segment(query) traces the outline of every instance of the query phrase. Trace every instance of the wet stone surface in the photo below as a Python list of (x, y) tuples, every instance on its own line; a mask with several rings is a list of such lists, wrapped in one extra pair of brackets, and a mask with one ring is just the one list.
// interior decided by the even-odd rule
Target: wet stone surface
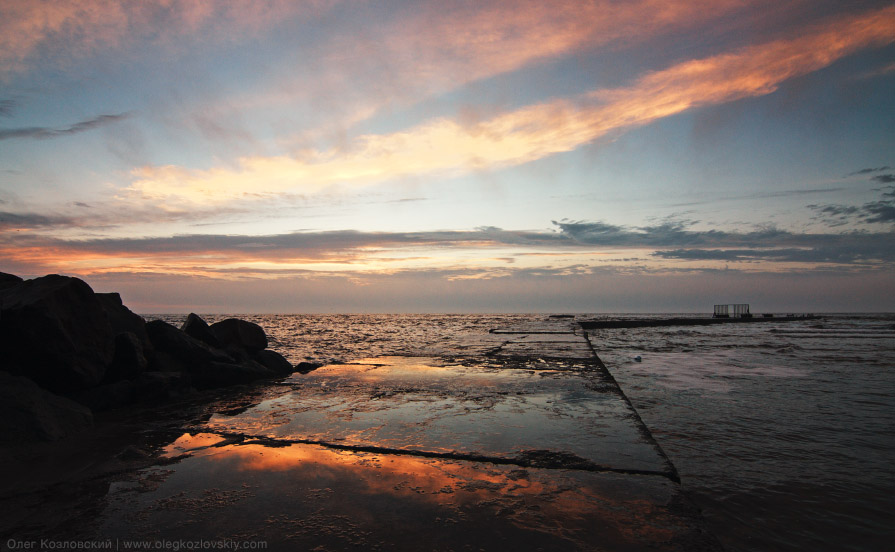
[(63, 484), (68, 493), (54, 493), (61, 483), (30, 490), (0, 489), (0, 507), (18, 509), (16, 519), (0, 519), (3, 538), (55, 536), (60, 538), (265, 541), (269, 550), (317, 549), (322, 550), (715, 550), (715, 540), (702, 530), (702, 521), (681, 492), (676, 473), (573, 321), (561, 318), (405, 348), (407, 354), (361, 358), (329, 364), (307, 374), (295, 374), (274, 384), (258, 385), (202, 403), (175, 405), (147, 419), (145, 413), (109, 423), (142, 426), (142, 431), (107, 430), (126, 449), (111, 462), (98, 460)]
[(327, 366), (306, 375), (295, 375), (287, 381), (294, 386), (294, 391), (262, 402), (254, 407), (233, 416), (216, 414), (199, 430), (234, 435), (272, 438), (292, 442), (311, 442), (346, 446), (430, 453), (463, 458), (483, 458), (527, 464), (533, 451), (565, 455), (576, 467), (594, 470), (631, 470), (669, 473), (669, 469), (653, 443), (644, 438), (632, 418), (633, 410), (605, 380), (603, 375), (584, 362), (534, 361), (535, 369), (509, 367), (499, 362), (455, 364), (445, 360), (423, 357), (380, 357), (351, 364)]
[(592, 550), (637, 550), (660, 543), (668, 543), (692, 530), (691, 522), (666, 506), (673, 501), (678, 486), (665, 478), (560, 470), (521, 468), (509, 465), (341, 450), (316, 445), (294, 444), (282, 448), (240, 443), (207, 448), (208, 435), (182, 435), (180, 445), (188, 447), (192, 439), (202, 444), (172, 469), (148, 468), (131, 481), (114, 484), (98, 532), (111, 538), (217, 539), (224, 535), (237, 540), (266, 540), (272, 549), (465, 550)]

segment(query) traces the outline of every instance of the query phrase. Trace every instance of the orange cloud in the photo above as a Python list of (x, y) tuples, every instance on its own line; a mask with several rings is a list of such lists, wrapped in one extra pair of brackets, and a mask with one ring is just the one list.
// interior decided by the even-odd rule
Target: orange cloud
[[(676, 28), (693, 26), (748, 5), (764, 2), (733, 0), (671, 2), (664, 0), (642, 0), (623, 2), (601, 0), (588, 2), (568, 1), (517, 0), (511, 2), (473, 3), (446, 10), (442, 3), (432, 4), (414, 16), (399, 19), (383, 34), (384, 44), (371, 46), (384, 50), (388, 57), (407, 64), (409, 81), (430, 83), (435, 82), (447, 87), (515, 70), (539, 60), (566, 55), (580, 49), (597, 47), (618, 41), (631, 42)], [(363, 50), (359, 54), (363, 58), (371, 44), (364, 42), (352, 46)]]
[[(315, 76), (310, 80), (302, 70), (298, 78), (291, 76), (292, 71), (262, 92), (252, 91), (240, 97), (228, 98), (223, 107), (253, 108), (279, 106), (323, 105), (330, 108), (318, 127), (291, 138), (294, 143), (305, 143), (320, 135), (338, 134), (347, 128), (374, 115), (387, 105), (416, 103), (423, 97), (446, 92), (472, 82), (511, 72), (540, 62), (610, 45), (614, 47), (697, 26), (738, 11), (767, 4), (767, 0), (729, 0), (672, 2), (667, 0), (634, 0), (619, 2), (613, 0), (567, 1), (514, 0), (509, 2), (467, 3), (422, 2), (383, 25), (357, 33), (338, 35), (314, 51), (322, 61), (314, 66)], [(366, 75), (374, 82), (357, 84)]]
[(160, 201), (170, 199), (197, 204), (220, 203), (242, 198), (248, 190), (273, 194), (289, 191), (314, 192), (333, 185), (364, 185), (407, 176), (436, 175), (458, 175), (481, 169), (489, 170), (531, 162), (557, 153), (571, 151), (611, 132), (639, 126), (698, 107), (771, 93), (785, 80), (815, 71), (861, 49), (895, 42), (895, 7), (891, 7), (811, 28), (799, 37), (776, 41), (709, 58), (689, 61), (644, 76), (629, 87), (596, 90), (574, 100), (561, 99), (516, 110), (472, 125), (448, 118), (435, 119), (398, 133), (360, 136), (348, 148), (337, 150), (309, 150), (296, 157), (247, 157), (239, 160), (238, 168), (220, 167), (203, 171), (173, 166), (145, 167), (136, 170), (129, 191), (137, 196)]
[(96, 51), (113, 48), (146, 38), (165, 43), (177, 36), (195, 37), (198, 32), (228, 39), (246, 32), (255, 32), (290, 15), (323, 9), (330, 2), (323, 0), (301, 3), (284, 0), (257, 2), (250, 0), (235, 0), (224, 3), (210, 3), (203, 0), (149, 0), (137, 2), (121, 2), (117, 0), (88, 0), (74, 1), (42, 0), (9, 0), (0, 7), (0, 77), (10, 72), (24, 70), (30, 57), (44, 48), (51, 56), (81, 56)]

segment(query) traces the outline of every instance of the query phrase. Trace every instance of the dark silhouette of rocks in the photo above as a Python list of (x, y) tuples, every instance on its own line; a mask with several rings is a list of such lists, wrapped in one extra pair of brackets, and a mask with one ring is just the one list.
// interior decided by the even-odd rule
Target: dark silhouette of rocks
[[(267, 339), (262, 328), (255, 324), (235, 319), (228, 319), (220, 326), (216, 324), (208, 327), (201, 318), (193, 313), (190, 323), (184, 325), (201, 335), (202, 325), (215, 332), (215, 338), (226, 345), (226, 349), (215, 348), (165, 322), (157, 320), (147, 323), (146, 328), (156, 353), (155, 369), (164, 372), (181, 372), (189, 375), (192, 385), (198, 389), (220, 387), (288, 374), (292, 372), (292, 365), (276, 352), (257, 348), (262, 342), (266, 345)], [(214, 329), (218, 327), (223, 329), (219, 335)]]
[(225, 347), (229, 347), (234, 346), (252, 352), (257, 352), (267, 348), (268, 344), (267, 336), (262, 328), (258, 325), (251, 322), (233, 318), (229, 318), (211, 325), (210, 328), (221, 344)]
[(26, 280), (10, 274), (0, 273), (0, 371), (0, 398), (0, 440), (56, 440), (91, 424), (91, 412), (119, 408), (139, 402), (156, 402), (190, 395), (199, 390), (248, 383), (259, 379), (279, 377), (293, 373), (294, 368), (283, 356), (267, 348), (268, 340), (263, 328), (253, 323), (233, 318), (209, 326), (200, 316), (191, 313), (181, 329), (160, 320), (148, 322), (127, 308), (118, 293), (96, 293), (81, 279), (55, 275)]
[(17, 276), (10, 274), (0, 272), (0, 289), (11, 286), (21, 283), (23, 279)]
[(181, 327), (181, 331), (194, 338), (199, 340), (212, 347), (221, 347), (221, 343), (204, 320), (194, 313), (190, 313)]
[(100, 383), (114, 355), (114, 334), (106, 312), (91, 288), (81, 279), (56, 275), (49, 275), (2, 288), (0, 295), (2, 310), (0, 317), (0, 346), (6, 370), (11, 373), (28, 377), (46, 389), (69, 396)]
[(124, 306), (119, 293), (95, 293), (105, 311), (113, 330), (116, 336), (126, 332), (133, 334), (140, 342), (144, 350), (148, 353), (151, 351), (152, 347), (145, 328), (145, 320), (140, 316), (134, 313)]
[(31, 380), (24, 377), (11, 375), (5, 372), (0, 372), (0, 407), (3, 413), (0, 417), (0, 444), (12, 444), (24, 441), (42, 440), (47, 441), (57, 440), (92, 426), (93, 416), (89, 409), (69, 399), (61, 397), (43, 389)]
[(306, 374), (311, 372), (323, 366), (323, 364), (319, 363), (302, 361), (295, 367), (295, 371), (302, 374)]
[(106, 372), (104, 383), (112, 382), (124, 379), (133, 379), (148, 369), (149, 362), (147, 356), (148, 352), (143, 341), (130, 331), (126, 331), (116, 335), (114, 343), (114, 354), (112, 362)]
[(284, 375), (290, 374), (295, 371), (298, 371), (282, 355), (268, 349), (266, 349), (255, 353), (254, 360), (267, 368), (277, 374)]
[(210, 346), (188, 335), (169, 323), (159, 320), (152, 320), (145, 325), (150, 340), (157, 354), (164, 353), (173, 359), (173, 364), (167, 360), (161, 364), (162, 371), (188, 370), (190, 364), (205, 364), (215, 361), (227, 362), (233, 360), (231, 356), (219, 349)]

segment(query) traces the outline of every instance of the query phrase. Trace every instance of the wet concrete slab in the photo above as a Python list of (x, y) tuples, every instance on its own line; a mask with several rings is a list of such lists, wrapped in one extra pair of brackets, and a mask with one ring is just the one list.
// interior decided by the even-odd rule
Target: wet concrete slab
[(446, 360), (423, 357), (383, 357), (350, 364), (326, 366), (306, 375), (295, 375), (287, 381), (294, 386), (294, 391), (265, 401), (237, 415), (215, 414), (201, 430), (224, 434), (269, 438), (291, 442), (311, 442), (370, 449), (425, 453), (462, 458), (483, 458), (525, 465), (549, 461), (561, 468), (572, 464), (579, 469), (672, 474), (672, 469), (633, 419), (634, 412), (602, 374), (585, 363), (553, 361), (537, 362), (538, 370), (510, 367), (498, 362), (456, 364)]
[(247, 443), (209, 446), (216, 436), (187, 434), (178, 439), (180, 448), (191, 452), (175, 466), (144, 469), (129, 480), (118, 482), (110, 489), (107, 506), (98, 522), (100, 533), (112, 539), (231, 539), (238, 542), (264, 540), (272, 550), (636, 550), (656, 547), (683, 550), (700, 543), (692, 519), (676, 510), (677, 485), (664, 478), (532, 468), (498, 464), (334, 449), (320, 445), (294, 444), (280, 448)]
[(509, 357), (525, 357), (554, 358), (586, 358), (592, 354), (590, 347), (585, 343), (547, 342), (531, 342), (513, 341), (505, 344), (493, 353), (498, 356)]
[(148, 427), (144, 418), (128, 420), (142, 432), (115, 431), (125, 452), (82, 471), (84, 477), (34, 491), (7, 491), (0, 499), (3, 509), (25, 512), (0, 528), (1, 537), (31, 538), (45, 534), (86, 539), (235, 542), (265, 541), (268, 550), (510, 550), (717, 550), (719, 545), (703, 530), (701, 518), (683, 494), (676, 473), (573, 319), (547, 319), (512, 328), (496, 328), (487, 334), (408, 347), (417, 356), (381, 356), (333, 364), (265, 386), (252, 386), (206, 403), (170, 407)]

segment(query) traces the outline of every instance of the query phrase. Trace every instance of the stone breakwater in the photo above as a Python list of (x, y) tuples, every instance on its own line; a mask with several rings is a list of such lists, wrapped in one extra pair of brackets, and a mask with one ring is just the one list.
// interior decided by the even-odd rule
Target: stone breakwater
[(188, 396), (202, 390), (285, 376), (309, 366), (294, 366), (280, 354), (267, 348), (268, 342), (264, 329), (252, 322), (231, 318), (210, 325), (192, 313), (180, 329), (159, 319), (148, 322), (125, 307), (118, 293), (96, 293), (81, 279), (53, 274), (29, 280), (0, 272), (0, 443), (57, 440), (92, 425), (93, 413), (140, 403), (152, 403)]

